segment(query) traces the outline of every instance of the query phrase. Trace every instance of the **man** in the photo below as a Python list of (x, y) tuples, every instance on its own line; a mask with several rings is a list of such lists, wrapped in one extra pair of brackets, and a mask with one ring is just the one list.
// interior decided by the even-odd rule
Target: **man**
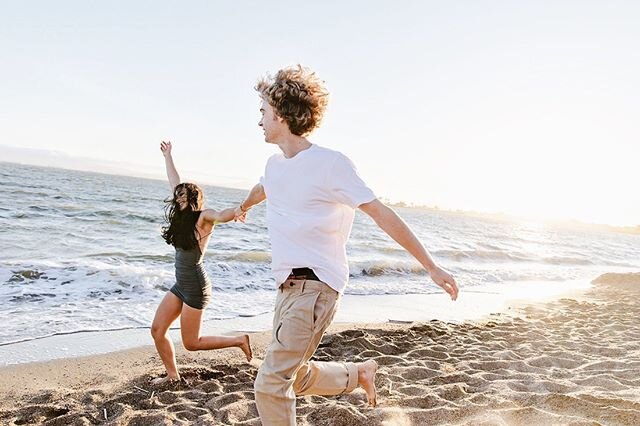
[(371, 407), (376, 405), (375, 377), (378, 364), (373, 360), (360, 363), (309, 361), (336, 312), (339, 299), (347, 284), (349, 271), (346, 255), (346, 244), (351, 230), (356, 207), (372, 217), (376, 224), (418, 260), (429, 273), (432, 279), (455, 300), (458, 293), (457, 284), (451, 275), (437, 265), (410, 229), (396, 213), (379, 201), (358, 175), (352, 162), (341, 153), (310, 143), (306, 138), (320, 123), (328, 101), (328, 94), (321, 80), (311, 70), (299, 66), (283, 69), (259, 81), (256, 88), (262, 98), (260, 127), (264, 130), (265, 142), (278, 145), (282, 152), (269, 158), (262, 178), (236, 210), (236, 217), (242, 216), (253, 206), (267, 199), (267, 224), (272, 247), (272, 269), (278, 289), (273, 324), (273, 337), (255, 382), (255, 400), (263, 425), (295, 425), (295, 395), (334, 395), (348, 393), (360, 386), (365, 390)]

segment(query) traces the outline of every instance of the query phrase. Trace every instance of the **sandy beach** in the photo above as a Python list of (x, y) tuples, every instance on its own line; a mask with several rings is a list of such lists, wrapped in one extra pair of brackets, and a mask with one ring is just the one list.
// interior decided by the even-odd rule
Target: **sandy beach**
[[(332, 327), (315, 355), (316, 359), (376, 359), (381, 366), (376, 381), (379, 394), (379, 407), (367, 408), (363, 390), (337, 397), (303, 397), (298, 399), (298, 423), (302, 425), (422, 425), (426, 424), (505, 425), (557, 424), (564, 425), (640, 425), (640, 274), (605, 274), (594, 281), (591, 289), (576, 296), (519, 307), (482, 321), (470, 321), (459, 324), (436, 321), (408, 324), (337, 325)], [(203, 353), (178, 352), (184, 382), (173, 387), (153, 388), (148, 381), (162, 373), (161, 365), (151, 346), (103, 355), (5, 367), (0, 370), (0, 423), (9, 425), (32, 424), (63, 425), (107, 424), (115, 425), (196, 424), (259, 424), (252, 391), (258, 363), (269, 340), (269, 333), (255, 333), (252, 337), (256, 359), (251, 365), (243, 361), (239, 352), (234, 350)]]

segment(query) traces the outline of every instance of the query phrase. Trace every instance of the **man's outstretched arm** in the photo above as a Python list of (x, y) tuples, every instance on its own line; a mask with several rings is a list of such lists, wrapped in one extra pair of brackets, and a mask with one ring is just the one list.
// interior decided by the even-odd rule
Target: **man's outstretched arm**
[(455, 279), (446, 271), (438, 266), (425, 248), (405, 222), (390, 208), (377, 199), (370, 202), (360, 205), (359, 208), (373, 219), (379, 227), (413, 256), (429, 273), (433, 281), (449, 294), (452, 300), (457, 300), (458, 288)]
[(252, 188), (247, 196), (236, 209), (235, 214), (235, 218), (236, 220), (243, 216), (247, 213), (249, 209), (258, 204), (262, 202), (266, 199), (266, 194), (262, 185), (263, 184), (258, 183)]

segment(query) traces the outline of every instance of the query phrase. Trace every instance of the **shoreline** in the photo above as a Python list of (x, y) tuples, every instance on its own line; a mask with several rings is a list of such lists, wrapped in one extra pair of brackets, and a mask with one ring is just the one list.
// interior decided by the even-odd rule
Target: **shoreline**
[[(591, 287), (570, 296), (524, 303), (504, 314), (492, 315), (479, 321), (446, 322), (437, 320), (407, 324), (333, 324), (313, 358), (319, 360), (350, 359), (356, 362), (374, 358), (380, 366), (376, 381), (380, 405), (374, 409), (366, 408), (366, 395), (359, 389), (352, 394), (333, 397), (298, 397), (298, 421), (300, 425), (340, 424), (344, 425), (487, 424), (517, 425), (536, 424), (594, 424), (631, 425), (640, 423), (640, 379), (636, 376), (640, 363), (640, 274), (607, 274), (594, 281)], [(0, 369), (0, 423), (13, 424), (83, 425), (98, 424), (129, 425), (164, 424), (259, 424), (252, 387), (260, 360), (270, 339), (269, 332), (252, 333), (255, 361), (248, 365), (239, 350), (229, 350), (189, 353), (178, 346), (177, 356), (183, 381), (175, 387), (150, 388), (149, 380), (163, 372), (161, 362), (151, 346), (106, 354), (5, 367)]]
[[(366, 408), (366, 395), (360, 388), (351, 394), (332, 397), (311, 396), (298, 398), (298, 425), (414, 425), (419, 424), (504, 425), (553, 424), (589, 425), (593, 424), (630, 425), (640, 424), (640, 322), (640, 273), (630, 274), (606, 274), (593, 281), (593, 285), (570, 296), (521, 303), (504, 314), (491, 315), (479, 321), (448, 322), (437, 320), (400, 324), (332, 324), (314, 356), (316, 360), (376, 360), (380, 366), (376, 380), (380, 405), (374, 409)], [(177, 345), (177, 357), (183, 381), (177, 385), (152, 388), (148, 380), (162, 373), (162, 365), (152, 346), (148, 346), (100, 355), (10, 366), (0, 369), (0, 424), (84, 425), (97, 424), (128, 425), (165, 424), (230, 424), (259, 425), (252, 387), (260, 360), (270, 339), (270, 332), (252, 333), (255, 360), (250, 364), (244, 361), (240, 351), (236, 349), (189, 353)]]
[[(575, 295), (587, 291), (591, 285), (581, 281), (563, 282), (559, 288), (556, 283), (538, 283), (488, 286), (462, 291), (458, 300), (452, 303), (444, 293), (389, 295), (344, 295), (334, 321), (335, 325), (349, 325), (357, 327), (366, 324), (405, 324), (435, 320), (454, 323), (482, 320), (498, 314), (505, 314), (518, 306)], [(150, 335), (150, 326), (126, 329), (72, 332), (0, 345), (0, 369), (13, 365), (98, 355), (154, 345)], [(254, 316), (204, 321), (202, 328), (202, 335), (221, 335), (265, 332), (271, 329), (272, 312)], [(180, 328), (173, 328), (168, 332), (176, 344), (180, 347)]]

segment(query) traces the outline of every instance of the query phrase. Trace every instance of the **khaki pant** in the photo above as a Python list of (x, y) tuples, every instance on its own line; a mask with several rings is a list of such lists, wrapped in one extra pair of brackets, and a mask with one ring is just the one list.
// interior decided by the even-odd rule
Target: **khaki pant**
[(255, 382), (255, 398), (258, 411), (263, 425), (296, 425), (296, 395), (334, 395), (352, 392), (357, 386), (357, 366), (353, 363), (325, 362), (309, 361), (318, 346), (325, 331), (332, 321), (338, 306), (339, 294), (323, 282), (311, 280), (287, 280), (279, 288), (276, 302), (273, 325), (273, 337)]

